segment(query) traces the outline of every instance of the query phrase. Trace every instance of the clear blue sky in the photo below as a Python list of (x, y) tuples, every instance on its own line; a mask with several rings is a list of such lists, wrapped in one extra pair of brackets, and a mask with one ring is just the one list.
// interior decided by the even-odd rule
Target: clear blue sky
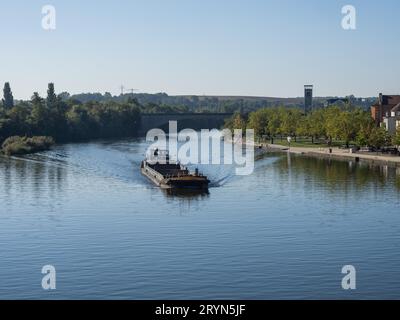
[[(396, 0), (350, 0), (346, 1), (326, 0), (146, 0), (139, 1), (130, 0), (61, 0), (14, 0), (0, 3), (1, 54), (0, 82), (10, 81), (16, 98), (29, 98), (34, 90), (44, 94), (48, 82), (55, 82), (57, 91), (82, 92), (105, 92), (118, 93), (120, 84), (146, 92), (164, 92), (171, 94), (243, 95), (292, 97), (303, 95), (303, 84), (315, 84), (316, 96), (337, 95), (375, 96), (379, 92), (400, 94), (400, 24), (398, 17), (400, 2)], [(347, 4), (353, 4), (357, 10), (357, 31), (346, 31), (341, 28), (341, 7)], [(57, 11), (57, 29), (51, 32), (41, 29), (41, 7), (46, 4), (53, 4)]]

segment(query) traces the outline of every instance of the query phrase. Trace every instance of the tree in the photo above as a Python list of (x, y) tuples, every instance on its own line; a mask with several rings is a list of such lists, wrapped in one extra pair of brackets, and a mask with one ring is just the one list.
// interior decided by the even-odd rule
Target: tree
[(375, 122), (374, 121), (371, 117), (369, 113), (364, 111), (359, 111), (356, 115), (356, 123), (357, 129), (356, 138), (356, 142), (358, 146), (368, 146), (369, 144), (369, 140), (372, 132), (376, 126)]
[(71, 108), (66, 114), (66, 119), (70, 133), (70, 138), (73, 140), (77, 140), (91, 138), (97, 133), (93, 130), (91, 121), (90, 117), (88, 113), (88, 108), (84, 106), (80, 105), (76, 105)]
[(308, 115), (307, 124), (308, 122), (309, 131), (307, 135), (311, 136), (312, 140), (313, 144), (316, 137), (317, 139), (323, 136), (326, 136), (326, 123), (325, 114), (324, 110), (320, 109), (316, 109), (312, 113)]
[(355, 116), (353, 112), (348, 111), (345, 111), (341, 112), (338, 118), (338, 131), (339, 129), (338, 136), (339, 138), (345, 141), (346, 147), (347, 148), (349, 148), (349, 145), (350, 141), (354, 140), (356, 135), (357, 130), (355, 121)]
[(10, 120), (9, 124), (8, 124), (10, 132), (9, 136), (14, 135), (30, 135), (31, 133), (31, 129), (29, 125), (29, 121), (28, 121), (30, 114), (30, 110), (27, 108), (23, 106), (19, 105), (17, 105), (7, 112), (8, 119)]
[(3, 104), (4, 108), (9, 110), (10, 109), (14, 107), (14, 101), (13, 96), (10, 85), (7, 81), (4, 86), (3, 92), (4, 94)]
[(281, 111), (283, 110), (278, 109), (274, 108), (276, 109), (272, 109), (271, 112), (270, 119), (267, 126), (267, 131), (271, 139), (271, 142), (273, 145), (274, 141), (274, 137), (280, 133), (282, 132), (280, 131), (281, 125), (281, 120), (282, 122)]
[(236, 129), (242, 129), (243, 133), (246, 129), (246, 121), (241, 114), (237, 112), (229, 119), (225, 122), (225, 128), (227, 128), (231, 130), (232, 132)]
[(371, 133), (373, 129), (373, 127), (367, 126), (363, 127), (358, 131), (356, 138), (356, 142), (359, 147), (368, 146)]
[(397, 127), (396, 134), (393, 136), (392, 141), (393, 145), (400, 147), (400, 125), (398, 126)]
[(39, 95), (36, 91), (31, 98), (32, 110), (30, 116), (30, 123), (32, 126), (32, 130), (35, 135), (50, 135), (52, 132), (49, 131), (49, 127), (50, 127), (52, 123), (49, 112), (45, 105), (45, 100), (39, 96)]
[(296, 128), (296, 135), (298, 136), (309, 137), (310, 135), (313, 137), (311, 134), (311, 124), (310, 117), (308, 117), (302, 116), (298, 122), (298, 124)]
[(60, 100), (65, 101), (69, 99), (70, 99), (71, 95), (67, 92), (66, 91), (61, 93), (58, 96)]
[(280, 132), (287, 135), (291, 136), (295, 136), (295, 141), (296, 139), (296, 129), (298, 126), (302, 115), (299, 109), (292, 109), (284, 110), (284, 112), (281, 108), (280, 113), (279, 113), (281, 117)]
[(49, 83), (48, 86), (47, 94), (46, 105), (49, 109), (53, 109), (56, 108), (58, 100), (57, 97), (56, 93), (55, 95), (54, 83)]
[(269, 110), (264, 108), (265, 109), (260, 109), (254, 112), (250, 113), (249, 118), (248, 125), (247, 127), (254, 130), (256, 136), (261, 137), (266, 134), (267, 130), (268, 121), (270, 113), (270, 112), (267, 111)]
[(372, 130), (368, 139), (368, 143), (369, 145), (378, 149), (389, 144), (390, 140), (390, 138), (385, 128), (383, 127), (374, 127)]
[(332, 139), (338, 139), (343, 140), (348, 148), (351, 141), (353, 141), (356, 137), (359, 127), (357, 120), (358, 110), (347, 110), (351, 107), (341, 108), (333, 106), (326, 109), (325, 115), (325, 119), (326, 135), (328, 136), (330, 144), (332, 141)]
[(107, 100), (112, 100), (113, 97), (112, 96), (110, 92), (105, 92), (104, 97), (104, 98), (107, 102)]
[(44, 99), (41, 97), (40, 96), (38, 92), (34, 92), (32, 97), (31, 98), (31, 102), (33, 106), (42, 105), (44, 104)]
[(339, 114), (340, 116), (341, 111), (337, 106), (333, 106), (328, 108), (325, 110), (325, 124), (326, 134), (329, 140), (329, 144), (331, 144), (333, 139), (337, 139), (339, 137), (340, 129), (339, 127), (340, 123)]

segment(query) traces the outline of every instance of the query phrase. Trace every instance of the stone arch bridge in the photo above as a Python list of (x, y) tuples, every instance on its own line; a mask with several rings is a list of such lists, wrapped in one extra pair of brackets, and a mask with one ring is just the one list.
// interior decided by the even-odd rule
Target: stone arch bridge
[(141, 122), (140, 129), (139, 133), (144, 136), (150, 130), (156, 128), (164, 130), (167, 134), (169, 126), (169, 121), (177, 121), (178, 127), (178, 131), (185, 129), (192, 129), (196, 130), (205, 129), (220, 129), (224, 124), (225, 120), (231, 117), (234, 113), (172, 113), (168, 114), (160, 113), (146, 113), (141, 115)]

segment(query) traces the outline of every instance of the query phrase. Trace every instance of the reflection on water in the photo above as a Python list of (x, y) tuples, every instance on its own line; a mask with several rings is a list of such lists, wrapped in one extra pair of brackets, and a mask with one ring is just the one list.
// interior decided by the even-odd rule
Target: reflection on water
[(22, 195), (30, 194), (32, 200), (34, 200), (39, 204), (41, 199), (49, 200), (61, 196), (66, 184), (66, 172), (64, 168), (56, 166), (52, 166), (45, 163), (22, 158), (1, 158), (0, 163), (0, 175), (2, 183), (0, 186), (0, 197), (1, 201), (8, 205), (12, 205), (17, 200), (25, 200), (15, 198), (17, 194)]
[[(236, 176), (234, 168), (224, 165), (200, 165), (199, 169), (211, 179), (211, 188), (205, 194), (155, 188), (139, 171), (147, 144), (140, 140), (59, 145), (51, 151), (19, 158), (0, 158), (0, 244), (0, 298), (187, 299), (342, 298), (399, 298), (400, 270), (400, 169), (359, 163), (323, 160), (274, 152), (257, 158), (254, 174), (248, 176)], [(41, 290), (41, 266), (52, 263), (57, 269), (58, 291), (50, 294)], [(341, 291), (341, 266), (352, 263), (358, 270), (357, 293)]]
[(196, 199), (200, 199), (208, 196), (209, 194), (209, 190), (194, 190), (176, 189), (167, 189), (163, 190), (167, 196), (175, 198), (179, 198)]
[(354, 194), (355, 191), (361, 191), (367, 188), (373, 188), (377, 190), (388, 188), (394, 186), (399, 189), (400, 170), (398, 168), (385, 165), (380, 166), (371, 164), (364, 162), (342, 161), (301, 156), (287, 154), (287, 161), (281, 159), (277, 166), (279, 175), (289, 175), (292, 180), (299, 182), (304, 181), (308, 189), (312, 190), (321, 186), (314, 183), (323, 183), (326, 190), (333, 193), (340, 191), (349, 194)]

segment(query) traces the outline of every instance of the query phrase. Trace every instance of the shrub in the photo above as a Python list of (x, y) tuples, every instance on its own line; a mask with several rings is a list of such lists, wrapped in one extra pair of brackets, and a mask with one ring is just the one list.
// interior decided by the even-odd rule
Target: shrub
[(37, 152), (47, 150), (54, 144), (53, 138), (45, 136), (23, 137), (17, 136), (13, 136), (8, 138), (3, 142), (2, 147), (2, 152), (7, 155), (17, 155), (28, 154)]

